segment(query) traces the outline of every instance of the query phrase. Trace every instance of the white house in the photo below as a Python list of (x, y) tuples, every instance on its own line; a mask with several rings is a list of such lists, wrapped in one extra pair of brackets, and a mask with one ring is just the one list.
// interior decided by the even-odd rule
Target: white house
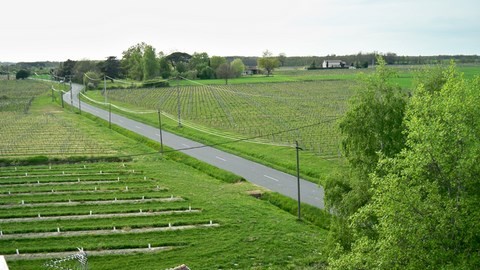
[(322, 68), (342, 68), (346, 67), (346, 62), (341, 60), (324, 60), (322, 64)]

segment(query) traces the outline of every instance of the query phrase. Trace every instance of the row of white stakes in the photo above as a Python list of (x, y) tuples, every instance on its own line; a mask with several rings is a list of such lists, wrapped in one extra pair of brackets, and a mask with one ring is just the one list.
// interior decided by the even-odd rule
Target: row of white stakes
[[(89, 215), (93, 215), (93, 211), (91, 209), (89, 212)], [(41, 218), (42, 217), (40, 213), (37, 214), (38, 218)], [(143, 213), (143, 210), (141, 209), (139, 209), (139, 213)], [(191, 211), (192, 209), (190, 205), (188, 211)]]
[[(57, 227), (57, 233), (61, 233), (61, 231), (60, 227)], [(115, 231), (117, 230), (116, 227), (117, 226), (113, 226), (112, 230)], [(168, 223), (168, 228), (171, 228), (172, 226), (172, 224), (170, 223)], [(213, 225), (213, 221), (211, 220), (210, 219), (209, 225)], [(0, 230), (0, 237), (4, 235), (2, 230), (1, 232)]]
[[(157, 185), (156, 188), (158, 190), (160, 189), (159, 185)], [(125, 190), (128, 191), (128, 186), (127, 187), (126, 185)], [(94, 190), (97, 191), (97, 187), (95, 186)], [(8, 191), (8, 194), (11, 195), (11, 191)], [(53, 193), (55, 192), (52, 188), (51, 192)], [(116, 180), (119, 181), (119, 178)], [(37, 183), (39, 184), (38, 180)]]
[[(23, 205), (25, 204), (25, 200), (22, 200), (21, 203)], [(73, 201), (70, 199), (69, 198), (68, 203), (70, 203)], [(170, 199), (173, 199), (174, 197), (175, 196), (171, 195)], [(145, 196), (141, 196), (143, 197), (140, 199), (145, 200)], [(114, 201), (117, 201), (117, 197), (116, 198), (115, 196)]]

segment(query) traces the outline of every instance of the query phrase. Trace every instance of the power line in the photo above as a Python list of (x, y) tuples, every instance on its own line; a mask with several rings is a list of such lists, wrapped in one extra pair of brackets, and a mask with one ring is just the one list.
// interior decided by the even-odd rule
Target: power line
[[(280, 131), (272, 133), (245, 138), (227, 141), (216, 143), (184, 148), (175, 149), (163, 151), (163, 153), (169, 153), (185, 151), (199, 149), (208, 147), (212, 147), (229, 144), (252, 140), (268, 136), (281, 134), (293, 131), (299, 129), (303, 129), (323, 124), (335, 121), (339, 119), (338, 117), (327, 120), (321, 121), (316, 123), (303, 126), (296, 128)], [(122, 156), (116, 156), (119, 158), (123, 158), (140, 156), (157, 154), (160, 152), (156, 151), (156, 152), (143, 153), (139, 154), (126, 155)], [(290, 147), (295, 147), (295, 145), (284, 145)]]

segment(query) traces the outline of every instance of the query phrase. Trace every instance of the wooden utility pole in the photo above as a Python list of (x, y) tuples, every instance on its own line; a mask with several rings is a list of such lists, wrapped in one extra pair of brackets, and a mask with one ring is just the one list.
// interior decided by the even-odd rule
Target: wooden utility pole
[(297, 183), (298, 201), (298, 218), (300, 221), (301, 217), (301, 207), (300, 182), (300, 171), (299, 154), (299, 150), (304, 150), (298, 146), (298, 141), (295, 141), (296, 149), (296, 158), (297, 176)]

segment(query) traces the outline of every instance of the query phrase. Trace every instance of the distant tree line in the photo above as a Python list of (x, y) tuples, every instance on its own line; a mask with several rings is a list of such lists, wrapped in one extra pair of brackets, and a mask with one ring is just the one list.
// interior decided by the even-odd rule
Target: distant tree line
[(365, 67), (374, 64), (376, 57), (382, 56), (386, 64), (405, 65), (417, 65), (445, 63), (453, 59), (457, 63), (480, 63), (480, 56), (474, 55), (403, 56), (392, 53), (380, 53), (376, 52), (347, 55), (309, 56), (293, 56), (287, 57), (283, 52), (276, 56), (267, 50), (260, 57), (254, 56), (210, 56), (205, 52), (197, 52), (190, 54), (183, 52), (176, 52), (166, 55), (161, 51), (157, 52), (154, 47), (142, 42), (130, 47), (122, 53), (122, 58), (118, 59), (114, 56), (110, 56), (103, 60), (68, 60), (64, 62), (34, 62), (0, 63), (0, 74), (8, 74), (15, 75), (19, 70), (24, 70), (31, 74), (49, 74), (57, 78), (64, 78), (79, 83), (84, 83), (84, 74), (93, 79), (88, 82), (92, 84), (104, 77), (142, 81), (148, 81), (182, 77), (190, 79), (224, 79), (227, 84), (228, 79), (238, 77), (250, 69), (261, 69), (267, 76), (271, 75), (274, 69), (282, 66), (311, 67), (320, 67), (324, 60), (343, 60), (348, 66)]
[(108, 77), (109, 78), (127, 79), (152, 83), (152, 80), (158, 80), (183, 77), (189, 79), (214, 79), (218, 78), (225, 79), (227, 84), (228, 79), (241, 76), (245, 70), (245, 66), (241, 59), (236, 58), (229, 61), (227, 58), (219, 56), (209, 56), (206, 52), (190, 54), (182, 52), (175, 52), (166, 56), (162, 51), (157, 53), (154, 47), (145, 43), (139, 43), (122, 52), (122, 59), (118, 59), (114, 56), (109, 57), (103, 61), (82, 60), (78, 61), (68, 60), (60, 64), (54, 75), (60, 78), (66, 77), (74, 82), (81, 83), (86, 73), (94, 82), (98, 78)]
[[(391, 65), (414, 65), (437, 64), (447, 63), (452, 59), (459, 64), (471, 63), (476, 64), (480, 63), (480, 56), (474, 55), (448, 55), (426, 56), (401, 56), (394, 53), (361, 53), (349, 55), (338, 55), (316, 56), (292, 56), (286, 57), (283, 53), (278, 56), (279, 61), (281, 58), (280, 66), (294, 66), (299, 67), (303, 66), (306, 67), (311, 66), (313, 62), (317, 67), (321, 65), (324, 60), (341, 60), (347, 62), (348, 65), (357, 64), (364, 65), (364, 63), (368, 63), (370, 65), (375, 62), (376, 56), (382, 56), (385, 60), (386, 64)], [(257, 65), (258, 57), (251, 56), (247, 57), (243, 56), (235, 56), (244, 62), (246, 66), (253, 66)], [(226, 57), (227, 59), (231, 59), (231, 57)]]

